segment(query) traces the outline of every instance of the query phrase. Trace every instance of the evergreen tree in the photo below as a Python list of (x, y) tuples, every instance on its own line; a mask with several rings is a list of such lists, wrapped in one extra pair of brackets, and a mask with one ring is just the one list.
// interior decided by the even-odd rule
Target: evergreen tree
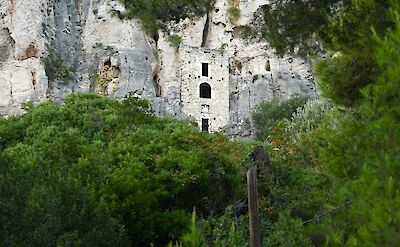
[(302, 1), (293, 0), (287, 1), (281, 0), (265, 8), (263, 29), (262, 34), (276, 50), (278, 54), (282, 55), (286, 53), (299, 53), (303, 55), (312, 55), (321, 50), (318, 45), (322, 45), (323, 49), (328, 51), (327, 58), (318, 61), (316, 65), (316, 74), (320, 81), (320, 87), (324, 95), (340, 105), (349, 106), (357, 105), (361, 96), (360, 90), (367, 85), (374, 83), (380, 73), (379, 68), (373, 58), (374, 41), (371, 28), (375, 29), (378, 34), (382, 35), (387, 28), (394, 25), (393, 21), (388, 18), (387, 9), (390, 5), (386, 1), (376, 0), (350, 0), (340, 1), (336, 0)]
[(375, 37), (377, 44), (374, 54), (375, 62), (380, 68), (382, 72), (376, 82), (362, 90), (363, 99), (356, 114), (345, 113), (341, 118), (323, 133), (329, 145), (321, 149), (321, 163), (334, 179), (334, 192), (333, 203), (337, 205), (342, 202), (350, 201), (351, 205), (345, 210), (338, 211), (329, 221), (328, 240), (329, 245), (336, 246), (397, 246), (400, 240), (400, 217), (399, 213), (400, 205), (400, 142), (400, 85), (400, 6), (399, 2), (392, 1), (390, 16), (396, 25), (382, 38)]

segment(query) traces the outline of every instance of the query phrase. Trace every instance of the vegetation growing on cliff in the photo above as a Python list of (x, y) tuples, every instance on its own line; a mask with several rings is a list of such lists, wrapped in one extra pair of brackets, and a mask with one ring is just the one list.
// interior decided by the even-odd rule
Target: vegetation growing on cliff
[(126, 10), (122, 11), (115, 10), (112, 12), (121, 18), (138, 18), (140, 19), (145, 30), (151, 33), (156, 31), (159, 29), (166, 29), (168, 22), (178, 22), (183, 19), (196, 16), (202, 16), (207, 13), (208, 13), (212, 6), (213, 6), (214, 0), (180, 0), (170, 1), (148, 0), (119, 0), (124, 6)]

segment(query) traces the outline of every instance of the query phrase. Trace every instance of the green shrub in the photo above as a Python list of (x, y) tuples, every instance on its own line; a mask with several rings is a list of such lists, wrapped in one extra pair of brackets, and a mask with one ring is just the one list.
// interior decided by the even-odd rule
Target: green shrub
[(319, 80), (319, 86), (324, 96), (330, 99), (336, 104), (344, 106), (351, 106), (355, 105), (361, 97), (361, 89), (367, 85), (372, 83), (376, 77), (378, 71), (374, 62), (370, 57), (358, 57), (356, 58), (352, 55), (342, 55), (322, 60), (316, 63), (315, 72)]
[(211, 216), (206, 219), (201, 220), (199, 223), (200, 228), (202, 231), (206, 241), (206, 246), (225, 247), (223, 246), (238, 247), (244, 247), (249, 246), (248, 215), (246, 214), (241, 214), (237, 213), (234, 215), (232, 207), (228, 207), (223, 215), (218, 217)]
[(57, 56), (54, 50), (50, 49), (49, 48), (49, 53), (47, 57), (44, 60), (45, 71), (49, 81), (53, 81), (57, 79), (62, 79), (65, 83), (74, 78), (73, 77), (74, 69), (70, 66), (65, 63), (61, 58)]
[(311, 247), (312, 245), (306, 234), (301, 220), (295, 219), (291, 217), (288, 211), (285, 211), (281, 213), (280, 212), (278, 221), (274, 223), (270, 229), (266, 231), (266, 237), (263, 242), (263, 246), (268, 247), (289, 247), (293, 246), (304, 247)]
[(381, 70), (377, 65), (373, 57), (375, 41), (371, 34), (371, 28), (375, 29), (377, 33), (383, 34), (387, 28), (394, 26), (394, 22), (388, 18), (387, 10), (392, 4), (387, 1), (374, 1), (370, 0), (356, 1), (328, 0), (313, 1), (279, 0), (273, 5), (267, 5), (263, 7), (264, 13), (264, 22), (259, 29), (262, 35), (280, 56), (289, 53), (298, 53), (306, 57), (320, 54), (321, 48), (326, 49), (328, 58), (317, 62), (316, 69), (316, 76), (319, 77), (320, 87), (324, 95), (329, 98), (335, 103), (346, 106), (357, 106), (361, 97), (360, 90), (367, 85), (375, 82)]
[(111, 12), (121, 18), (138, 18), (141, 20), (143, 27), (147, 32), (152, 33), (157, 32), (158, 29), (167, 29), (168, 24), (172, 22), (179, 22), (179, 21), (189, 17), (200, 16), (207, 14), (214, 4), (214, 0), (180, 0), (170, 1), (148, 0), (127, 0), (122, 2), (125, 8), (124, 11), (113, 9)]
[(290, 118), (292, 114), (296, 111), (297, 108), (303, 106), (307, 102), (308, 98), (306, 97), (295, 97), (287, 101), (279, 102), (275, 100), (271, 102), (265, 102), (261, 103), (253, 114), (253, 119), (256, 130), (257, 140), (265, 140), (270, 134), (270, 128), (274, 126), (277, 121), (286, 118)]
[(180, 48), (179, 47), (182, 42), (182, 37), (178, 35), (170, 35), (168, 38), (169, 43), (174, 47), (176, 48)]
[(228, 11), (231, 22), (234, 23), (239, 19), (241, 15), (241, 11), (240, 11), (239, 7), (235, 6), (232, 6), (228, 8)]
[(291, 138), (292, 136), (293, 141), (298, 142), (301, 140), (302, 135), (308, 133), (318, 127), (318, 126), (323, 120), (325, 115), (332, 109), (333, 105), (328, 101), (324, 99), (316, 99), (312, 100), (308, 100), (304, 106), (297, 109), (297, 111), (293, 113), (291, 118), (287, 120), (288, 124), (286, 130), (291, 133)]
[(148, 246), (152, 244), (164, 247), (170, 240), (175, 241), (184, 233), (190, 221), (190, 215), (194, 206), (202, 216), (220, 212), (231, 202), (230, 198), (242, 180), (239, 165), (245, 154), (242, 144), (228, 141), (222, 134), (205, 134), (189, 124), (168, 118), (160, 119), (155, 117), (147, 101), (131, 97), (122, 102), (91, 94), (71, 94), (66, 97), (63, 106), (50, 102), (36, 106), (30, 105), (25, 115), (0, 120), (0, 246), (69, 246)]
[(203, 236), (200, 230), (196, 224), (196, 211), (194, 210), (192, 214), (192, 216), (190, 228), (189, 232), (185, 233), (182, 237), (183, 246), (186, 247), (204, 247), (204, 241)]

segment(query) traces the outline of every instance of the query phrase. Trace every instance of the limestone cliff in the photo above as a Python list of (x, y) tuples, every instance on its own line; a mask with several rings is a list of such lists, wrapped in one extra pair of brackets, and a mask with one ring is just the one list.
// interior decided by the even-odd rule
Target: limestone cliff
[[(190, 62), (191, 58), (182, 53), (182, 47), (188, 47), (221, 51), (228, 64), (229, 76), (226, 91), (229, 96), (228, 122), (225, 127), (231, 135), (251, 136), (248, 127), (251, 113), (258, 104), (264, 100), (285, 99), (297, 94), (317, 96), (315, 85), (307, 62), (298, 58), (288, 57), (280, 58), (276, 57), (266, 43), (242, 38), (244, 27), (258, 20), (260, 6), (268, 4), (268, 0), (245, 0), (237, 1), (237, 7), (240, 11), (240, 16), (233, 17), (229, 13), (230, 3), (226, 0), (217, 0), (214, 8), (207, 16), (185, 21), (171, 27), (171, 33), (160, 33), (155, 37), (149, 37), (142, 31), (140, 23), (136, 20), (120, 20), (109, 15), (110, 7), (120, 8), (117, 1), (103, 0), (60, 1), (56, 0), (0, 0), (0, 115), (21, 114), (21, 104), (28, 101), (41, 102), (50, 99), (61, 102), (66, 94), (73, 92), (94, 92), (119, 98), (129, 93), (151, 100), (157, 114), (161, 116), (170, 115), (183, 118), (189, 116), (182, 107), (182, 83), (190, 82), (189, 78), (183, 79), (182, 70), (182, 61)], [(171, 45), (167, 38), (173, 34), (182, 37), (181, 49)]]

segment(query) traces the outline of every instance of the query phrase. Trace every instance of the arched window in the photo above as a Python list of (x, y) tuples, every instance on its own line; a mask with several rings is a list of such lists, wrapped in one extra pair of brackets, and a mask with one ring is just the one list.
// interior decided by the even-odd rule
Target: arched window
[(211, 98), (211, 86), (207, 83), (204, 83), (200, 84), (200, 98)]

